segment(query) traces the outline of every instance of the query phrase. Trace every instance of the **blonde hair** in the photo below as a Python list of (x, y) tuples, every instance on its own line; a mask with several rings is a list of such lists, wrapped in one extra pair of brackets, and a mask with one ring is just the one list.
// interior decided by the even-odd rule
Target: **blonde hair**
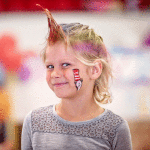
[[(60, 35), (62, 36), (58, 36), (59, 38), (57, 39), (57, 35), (55, 35), (55, 40), (52, 40), (52, 37), (51, 37), (52, 33), (50, 32), (54, 32), (54, 27), (53, 26), (53, 31), (51, 31), (50, 25), (50, 21), (54, 21), (54, 19), (49, 17), (53, 17), (50, 14), (48, 17), (49, 26), (50, 30), (49, 36), (47, 40), (48, 45), (53, 44), (57, 41), (64, 41), (67, 46), (71, 46), (75, 55), (75, 57), (81, 61), (83, 63), (88, 66), (94, 66), (94, 61), (99, 60), (101, 61), (102, 65), (102, 72), (98, 79), (95, 80), (95, 82), (93, 90), (93, 95), (95, 100), (99, 103), (110, 103), (111, 101), (111, 95), (109, 91), (109, 81), (111, 76), (112, 78), (112, 73), (110, 63), (110, 58), (108, 53), (103, 42), (103, 41), (102, 37), (96, 34), (93, 29), (89, 29), (89, 26), (80, 24), (80, 23), (60, 24), (59, 26), (56, 22), (52, 24), (57, 26), (55, 28), (60, 30), (56, 32)], [(41, 54), (44, 62), (46, 58), (45, 53), (46, 49), (44, 49), (44, 50)], [(51, 12), (45, 12), (47, 13), (45, 14), (49, 13)], [(64, 33), (59, 33), (59, 32), (63, 32)], [(52, 41), (51, 43), (50, 38)]]

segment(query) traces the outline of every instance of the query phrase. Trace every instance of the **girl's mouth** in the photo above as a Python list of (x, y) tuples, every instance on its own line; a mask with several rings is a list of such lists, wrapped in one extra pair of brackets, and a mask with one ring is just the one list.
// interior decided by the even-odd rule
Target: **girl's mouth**
[(69, 83), (66, 82), (64, 83), (58, 83), (52, 84), (56, 87), (61, 87)]

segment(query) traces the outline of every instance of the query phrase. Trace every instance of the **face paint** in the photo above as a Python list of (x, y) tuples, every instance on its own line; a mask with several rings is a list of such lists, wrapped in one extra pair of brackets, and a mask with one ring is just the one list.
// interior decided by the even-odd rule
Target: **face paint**
[(79, 89), (81, 88), (83, 79), (80, 78), (79, 73), (79, 69), (73, 69), (74, 77), (75, 82), (74, 82), (77, 89), (77, 90), (81, 90)]

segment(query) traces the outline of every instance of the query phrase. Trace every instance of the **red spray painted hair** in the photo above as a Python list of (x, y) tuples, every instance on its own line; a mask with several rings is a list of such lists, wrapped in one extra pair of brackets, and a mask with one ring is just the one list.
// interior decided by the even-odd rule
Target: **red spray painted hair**
[(59, 25), (57, 23), (54, 19), (49, 10), (42, 7), (41, 5), (37, 4), (36, 5), (41, 7), (43, 9), (47, 16), (48, 20), (49, 34), (48, 39), (47, 39), (49, 44), (54, 44), (58, 41), (65, 41), (65, 43), (67, 43), (66, 36), (63, 30), (62, 31), (62, 27)]

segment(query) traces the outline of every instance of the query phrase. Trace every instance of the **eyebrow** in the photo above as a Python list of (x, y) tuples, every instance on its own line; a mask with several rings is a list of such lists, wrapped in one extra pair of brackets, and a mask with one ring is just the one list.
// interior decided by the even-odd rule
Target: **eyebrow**
[[(75, 61), (71, 59), (67, 60), (69, 59), (63, 59), (58, 62), (62, 63), (66, 62), (70, 63), (74, 63)], [(49, 61), (45, 61), (45, 64), (53, 64), (53, 62)]]

